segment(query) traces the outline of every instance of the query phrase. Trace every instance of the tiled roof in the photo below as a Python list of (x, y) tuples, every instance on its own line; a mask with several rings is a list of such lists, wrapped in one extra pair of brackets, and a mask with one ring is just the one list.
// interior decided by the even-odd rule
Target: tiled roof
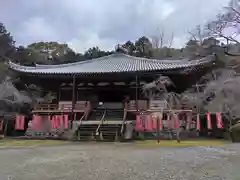
[(204, 58), (198, 60), (194, 60), (190, 61), (185, 59), (181, 60), (160, 60), (143, 58), (135, 57), (124, 54), (117, 53), (107, 56), (86, 61), (65, 64), (55, 65), (37, 65), (33, 67), (24, 66), (10, 62), (8, 64), (11, 69), (20, 72), (36, 74), (99, 74), (103, 73), (126, 72), (139, 72), (154, 71), (169, 70), (190, 68), (194, 68), (198, 66), (201, 66), (214, 60), (214, 56), (208, 56)]

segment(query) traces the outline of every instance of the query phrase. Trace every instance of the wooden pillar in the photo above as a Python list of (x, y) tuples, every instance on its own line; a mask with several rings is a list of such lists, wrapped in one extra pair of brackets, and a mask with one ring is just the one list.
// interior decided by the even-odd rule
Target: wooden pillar
[(62, 101), (61, 100), (61, 86), (59, 86), (58, 93), (58, 102)]
[(72, 84), (72, 103), (71, 118), (71, 127), (72, 129), (72, 124), (75, 116), (74, 115), (74, 108), (76, 100), (75, 99), (75, 94), (76, 80), (76, 76), (74, 73), (72, 81), (73, 86)]
[(135, 93), (136, 107), (137, 112), (139, 110), (138, 103), (138, 90), (139, 78), (137, 73), (136, 76), (136, 80)]

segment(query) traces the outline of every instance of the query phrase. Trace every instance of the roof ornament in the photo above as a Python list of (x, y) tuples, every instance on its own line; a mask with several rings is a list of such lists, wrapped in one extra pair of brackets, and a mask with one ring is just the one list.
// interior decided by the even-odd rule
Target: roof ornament
[(115, 48), (115, 52), (117, 53), (121, 53), (128, 54), (128, 50), (125, 48), (121, 46), (123, 45), (118, 44)]

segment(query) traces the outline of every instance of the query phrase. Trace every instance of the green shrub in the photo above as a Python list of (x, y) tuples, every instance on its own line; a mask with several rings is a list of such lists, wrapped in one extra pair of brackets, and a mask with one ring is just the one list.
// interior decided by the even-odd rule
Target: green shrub
[(233, 125), (230, 129), (230, 133), (232, 134), (232, 138), (234, 142), (240, 142), (240, 121), (237, 122), (237, 123)]

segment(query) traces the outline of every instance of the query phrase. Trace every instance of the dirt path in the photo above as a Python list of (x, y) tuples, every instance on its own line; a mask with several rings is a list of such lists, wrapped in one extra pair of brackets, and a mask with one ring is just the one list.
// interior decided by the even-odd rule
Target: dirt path
[(25, 180), (74, 180), (122, 180), (126, 179), (131, 180), (144, 180), (148, 179), (155, 180), (168, 180), (175, 179), (194, 180), (205, 179), (210, 180), (212, 179), (221, 180), (225, 179), (230, 180), (240, 179), (240, 144), (232, 144), (224, 147), (212, 148), (201, 147), (183, 148), (154, 148), (148, 149), (129, 145), (105, 144), (98, 144), (94, 143), (90, 144), (81, 144), (64, 146), (48, 147), (23, 148), (19, 149), (0, 149), (0, 179)]

